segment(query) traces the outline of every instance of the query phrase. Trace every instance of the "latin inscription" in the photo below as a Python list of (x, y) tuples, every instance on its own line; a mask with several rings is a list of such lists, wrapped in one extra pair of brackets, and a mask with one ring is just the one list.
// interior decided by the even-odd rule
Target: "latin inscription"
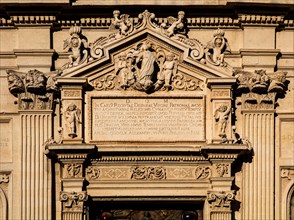
[(103, 99), (96, 98), (92, 100), (92, 139), (96, 141), (193, 141), (204, 140), (203, 105), (203, 98), (185, 98), (177, 99), (171, 98), (165, 99), (159, 98), (137, 99), (138, 98), (123, 99), (119, 98)]

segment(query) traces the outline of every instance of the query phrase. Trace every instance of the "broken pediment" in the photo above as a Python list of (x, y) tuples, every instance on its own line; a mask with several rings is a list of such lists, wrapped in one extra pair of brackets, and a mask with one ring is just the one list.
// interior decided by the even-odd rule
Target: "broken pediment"
[(69, 57), (69, 62), (65, 64), (61, 70), (61, 77), (86, 77), (90, 85), (97, 90), (135, 90), (149, 92), (154, 92), (158, 90), (182, 90), (195, 91), (202, 90), (207, 79), (222, 77), (227, 78), (232, 76), (232, 69), (224, 60), (224, 52), (229, 50), (229, 46), (222, 30), (216, 30), (211, 41), (206, 46), (195, 39), (188, 38), (184, 12), (180, 11), (177, 18), (169, 17), (161, 21), (157, 20), (154, 14), (147, 11), (139, 14), (138, 18), (130, 18), (130, 16), (123, 14), (116, 10), (114, 16), (111, 27), (115, 32), (107, 37), (99, 37), (95, 42), (91, 43), (87, 42), (87, 38), (83, 35), (80, 27), (75, 26), (70, 29), (70, 37), (64, 43), (64, 48), (68, 48), (73, 52)]

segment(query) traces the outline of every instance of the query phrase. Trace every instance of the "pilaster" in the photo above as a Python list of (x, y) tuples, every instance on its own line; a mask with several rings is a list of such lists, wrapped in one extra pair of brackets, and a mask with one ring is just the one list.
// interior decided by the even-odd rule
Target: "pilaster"
[(7, 72), (8, 86), (9, 90), (14, 96), (18, 98), (18, 112), (20, 116), (20, 122), (21, 132), (20, 136), (21, 142), (21, 193), (20, 197), (21, 211), (21, 219), (51, 219), (51, 203), (52, 194), (51, 189), (51, 168), (50, 163), (44, 154), (43, 144), (52, 137), (52, 110), (54, 106), (54, 97), (57, 90), (54, 79), (55, 75), (54, 73), (46, 74), (35, 69), (29, 71), (26, 73), (9, 70)]
[(47, 146), (47, 156), (60, 164), (59, 168), (61, 172), (56, 172), (61, 174), (60, 178), (61, 182), (57, 188), (62, 190), (56, 192), (58, 199), (61, 203), (61, 209), (59, 213), (57, 210), (57, 218), (61, 218), (63, 220), (83, 220), (86, 213), (85, 207), (85, 203), (88, 199), (88, 195), (86, 191), (84, 191), (85, 187), (85, 169), (87, 161), (90, 158), (91, 154), (95, 154), (96, 149), (96, 145), (76, 144), (71, 145), (65, 144), (60, 145), (56, 144), (52, 144)]
[(242, 219), (274, 219), (274, 164), (274, 150), (275, 146), (274, 141), (274, 118), (276, 102), (277, 98), (284, 93), (285, 87), (285, 79), (286, 73), (276, 72), (278, 73), (267, 74), (265, 70), (257, 70), (253, 73), (247, 72), (240, 72), (236, 74), (238, 80), (236, 90), (237, 96), (240, 96), (241, 111), (243, 124), (242, 131), (242, 136), (246, 138), (250, 142), (253, 147), (253, 154), (252, 161), (243, 164), (242, 190)]

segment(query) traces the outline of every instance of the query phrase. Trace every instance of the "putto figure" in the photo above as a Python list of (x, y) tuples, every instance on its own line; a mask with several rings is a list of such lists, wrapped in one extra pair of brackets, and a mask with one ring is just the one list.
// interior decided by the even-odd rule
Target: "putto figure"
[(116, 39), (122, 38), (124, 36), (126, 36), (133, 31), (133, 24), (129, 18), (129, 15), (125, 14), (120, 15), (120, 11), (118, 10), (114, 10), (113, 12), (114, 20), (110, 28), (114, 28), (119, 29), (119, 34), (118, 32), (115, 36)]
[(180, 34), (185, 36), (187, 33), (185, 21), (185, 12), (183, 11), (179, 11), (178, 13), (178, 17), (176, 18), (169, 16), (167, 19), (167, 23), (163, 23), (160, 25), (162, 33), (168, 36), (169, 37), (173, 36), (177, 34)]
[(173, 53), (169, 53), (166, 55), (166, 59), (162, 67), (162, 68), (161, 72), (159, 72), (157, 77), (157, 81), (155, 84), (155, 90), (157, 90), (161, 88), (163, 86), (168, 90), (172, 88), (171, 83), (172, 76), (176, 74), (177, 70), (177, 60), (174, 54)]
[(71, 35), (69, 39), (64, 40), (64, 45), (63, 49), (69, 48), (69, 49), (72, 53), (73, 54), (69, 55), (69, 62), (67, 67), (77, 66), (79, 64), (86, 60), (88, 56), (88, 52), (86, 48), (88, 48), (88, 44), (86, 39), (82, 34), (82, 32), (81, 27), (77, 26), (72, 26), (69, 30), (70, 35)]
[(135, 81), (133, 72), (132, 71), (132, 57), (130, 56), (128, 56), (123, 52), (119, 54), (117, 59), (115, 61), (115, 70), (116, 74), (120, 75), (121, 81), (121, 88), (126, 89), (131, 86), (134, 82)]
[(224, 105), (220, 105), (215, 111), (214, 117), (216, 122), (220, 123), (219, 124), (219, 135), (222, 139), (222, 143), (226, 143), (228, 141), (227, 139), (226, 130), (228, 122), (230, 112), (230, 108), (228, 106)]
[(81, 111), (75, 104), (71, 103), (67, 108), (65, 115), (69, 132), (68, 135), (69, 136), (72, 138), (77, 137), (77, 125), (78, 123), (82, 123), (80, 119)]
[(226, 51), (230, 52), (230, 48), (227, 40), (224, 36), (225, 34), (226, 33), (222, 30), (219, 29), (215, 31), (213, 35), (213, 39), (207, 43), (206, 50), (206, 60), (210, 63), (221, 66), (226, 66), (226, 64), (224, 61), (224, 52)]

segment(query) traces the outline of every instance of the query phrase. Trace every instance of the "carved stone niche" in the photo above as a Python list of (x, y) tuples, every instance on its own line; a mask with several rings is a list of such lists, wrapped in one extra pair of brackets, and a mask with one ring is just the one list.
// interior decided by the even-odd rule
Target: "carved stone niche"
[(83, 126), (84, 122), (83, 118), (84, 116), (83, 109), (83, 105), (82, 100), (83, 102), (84, 87), (87, 83), (87, 79), (83, 78), (70, 78), (60, 77), (57, 81), (61, 89), (61, 104), (62, 106), (61, 111), (62, 119), (61, 117), (62, 123), (61, 121), (63, 132), (63, 143), (70, 144), (75, 144), (73, 143), (79, 144), (83, 142), (82, 131)]
[(231, 104), (232, 96), (232, 85), (236, 82), (236, 78), (227, 78), (225, 79), (219, 78), (208, 79), (208, 86), (210, 89), (210, 111), (213, 116), (212, 121), (212, 143), (232, 143), (232, 121), (231, 117), (232, 113), (232, 102)]

